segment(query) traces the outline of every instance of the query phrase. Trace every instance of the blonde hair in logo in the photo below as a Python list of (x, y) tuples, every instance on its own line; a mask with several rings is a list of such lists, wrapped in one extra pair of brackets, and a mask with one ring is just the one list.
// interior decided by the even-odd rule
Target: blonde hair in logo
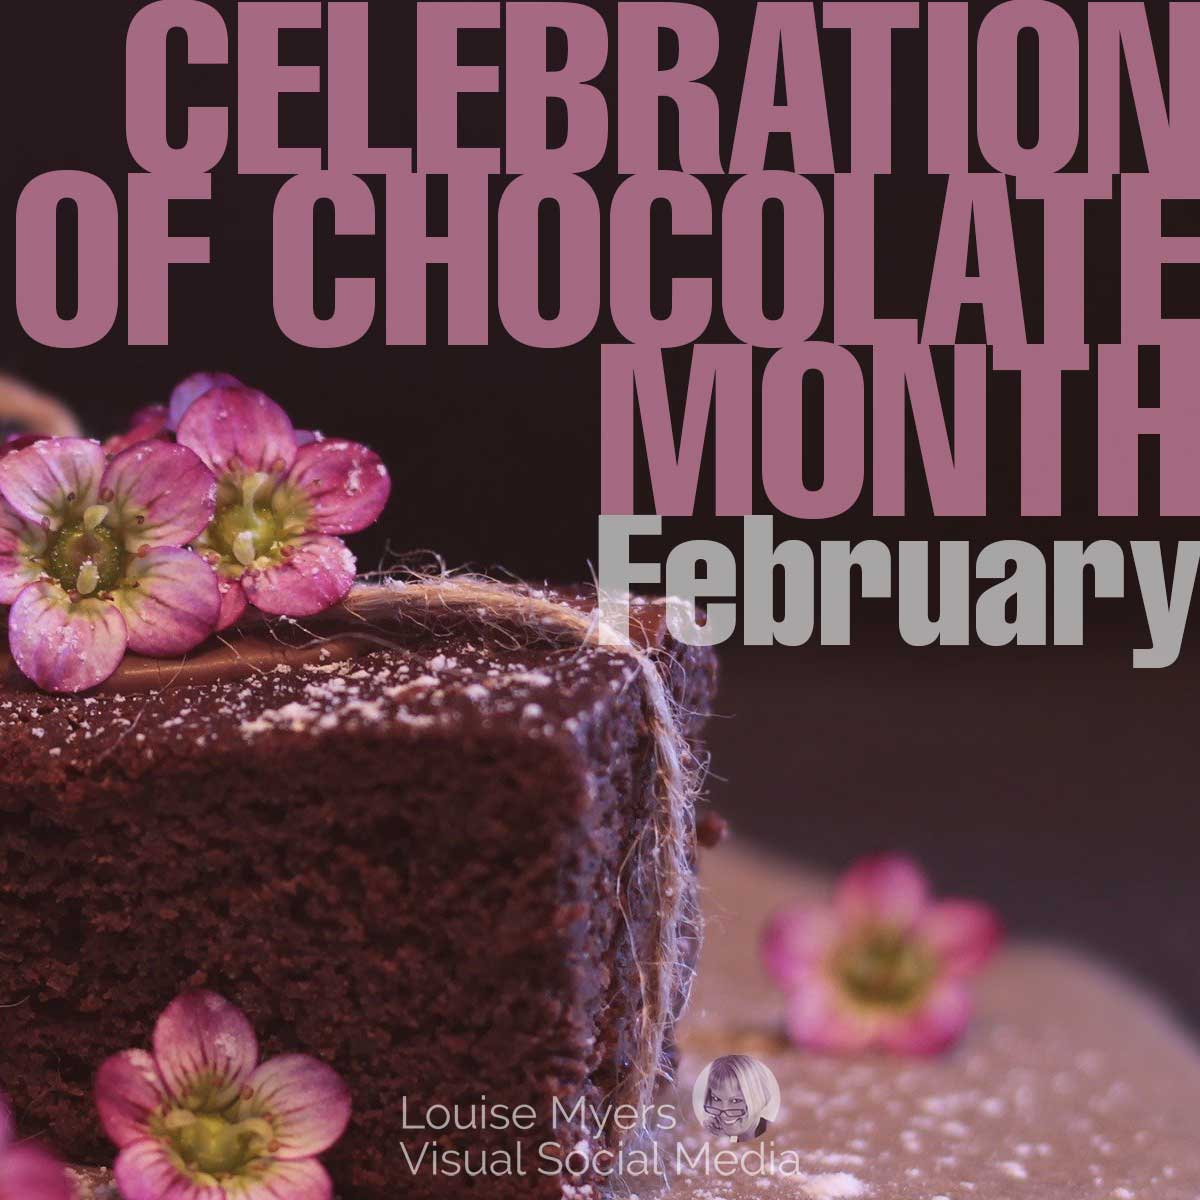
[(748, 1119), (753, 1118), (754, 1125), (763, 1116), (772, 1099), (772, 1082), (769, 1070), (755, 1058), (745, 1055), (737, 1054), (720, 1057), (713, 1062), (708, 1076), (705, 1103), (711, 1103), (713, 1087), (735, 1084), (742, 1094), (746, 1102)]

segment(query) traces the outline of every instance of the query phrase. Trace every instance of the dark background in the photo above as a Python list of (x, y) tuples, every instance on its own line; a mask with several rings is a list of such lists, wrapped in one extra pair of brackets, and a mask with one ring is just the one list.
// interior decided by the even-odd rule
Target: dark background
[[(740, 834), (831, 869), (875, 848), (907, 848), (923, 858), (942, 888), (989, 898), (1017, 931), (1067, 939), (1094, 949), (1157, 985), (1189, 1020), (1200, 1026), (1200, 965), (1196, 962), (1195, 649), (1166, 671), (1133, 671), (1129, 651), (1146, 637), (1136, 601), (1089, 604), (1087, 649), (908, 649), (898, 639), (892, 602), (859, 604), (852, 648), (724, 648), (723, 718), (713, 724), (714, 800)], [(391, 551), (433, 548), (454, 565), (498, 566), (530, 578), (579, 579), (591, 571), (599, 506), (599, 344), (616, 336), (604, 320), (588, 344), (551, 352), (514, 345), (497, 323), (489, 347), (446, 347), (442, 271), (430, 272), (430, 345), (418, 348), (385, 347), (380, 322), (354, 347), (312, 351), (290, 344), (275, 326), (271, 302), (271, 210), (280, 179), (237, 176), (233, 147), (214, 174), (212, 203), (176, 205), (172, 231), (210, 235), (212, 265), (172, 271), (170, 347), (128, 347), (123, 317), (102, 344), (69, 352), (37, 346), (19, 328), (12, 296), (4, 297), (0, 365), (75, 403), (93, 433), (108, 433), (138, 406), (163, 400), (177, 378), (197, 368), (227, 369), (275, 396), (301, 425), (368, 441), (390, 462), (396, 488), (386, 519), (356, 541), (362, 566), (375, 566)], [(2, 197), (9, 227), (21, 187), (42, 171), (69, 168), (99, 173), (122, 199), (130, 161), (124, 139), (124, 35), (136, 4), (45, 0), (6, 12)], [(1096, 518), (1094, 381), (1069, 375), (1064, 403), (1064, 516), (1030, 521), (1018, 517), (1017, 381), (1001, 373), (989, 391), (989, 514), (986, 520), (934, 519), (912, 454), (909, 517), (872, 519), (868, 501), (818, 528), (777, 516), (777, 538), (1023, 538), (1045, 546), (1054, 538), (1190, 537), (1191, 522), (1158, 518), (1154, 444), (1143, 447), (1143, 516), (1135, 521)], [(878, 184), (879, 315), (918, 316), (923, 312), (945, 183), (925, 175), (924, 36), (905, 31), (895, 41), (894, 175)], [(372, 0), (372, 141), (412, 145), (414, 6), (406, 0)], [(1095, 343), (1119, 338), (1118, 200), (1089, 206), (1088, 338)], [(710, 0), (722, 32), (721, 60), (711, 79), (721, 96), (726, 150), (733, 130), (753, 6), (743, 0)], [(184, 67), (182, 43), (172, 45), (176, 133), (187, 102), (235, 104), (234, 68)], [(1021, 201), (1014, 211), (1030, 338), (1040, 339), (1041, 206)], [(825, 37), (825, 73), (839, 167), (848, 163), (848, 35)], [(373, 239), (342, 239), (318, 259), (321, 272), (377, 275), (383, 250)], [(322, 97), (286, 97), (282, 107), (285, 142), (320, 145), (325, 131)], [(463, 142), (497, 146), (502, 141), (502, 102), (488, 97), (462, 102)], [(723, 536), (736, 543), (739, 522), (711, 520), (712, 488), (703, 483), (697, 518), (667, 523), (672, 537)], [(712, 243), (681, 238), (660, 260), (677, 274), (718, 274)], [(1163, 272), (1169, 314), (1200, 315), (1192, 267)], [(285, 62), (322, 62), (323, 35), (300, 31), (283, 37)], [(464, 37), (464, 59), (500, 62), (500, 33)], [(1036, 75), (1023, 70), (1023, 117), (1028, 140), (1036, 138)], [(612, 154), (590, 177), (604, 205), (617, 181)], [(664, 168), (676, 167), (673, 111), (664, 105)], [(1164, 73), (1167, 4), (1149, 5)], [(983, 340), (979, 311), (965, 310), (960, 341)], [(1167, 215), (1175, 233), (1196, 228), (1195, 214), (1184, 204)], [(1123, 167), (1145, 166), (1132, 124)], [(770, 167), (791, 168), (785, 144), (774, 144)], [(1147, 355), (1145, 403), (1153, 403), (1154, 354)], [(60, 271), (68, 311), (73, 263)], [(688, 356), (672, 351), (669, 364), (676, 379)], [(820, 462), (805, 461), (806, 478), (819, 479)], [(727, 180), (709, 180), (718, 204)], [(709, 340), (729, 338), (716, 318)], [(236, 5), (220, 2), (232, 30)], [(970, 3), (976, 21), (993, 5)], [(641, 511), (651, 511), (644, 478)], [(612, 23), (615, 5), (598, 5)]]

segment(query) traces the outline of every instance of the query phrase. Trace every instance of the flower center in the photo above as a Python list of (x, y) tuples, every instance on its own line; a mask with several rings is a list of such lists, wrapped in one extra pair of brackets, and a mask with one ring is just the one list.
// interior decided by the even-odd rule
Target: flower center
[(87, 596), (112, 590), (121, 580), (125, 563), (125, 554), (112, 531), (103, 524), (109, 512), (105, 505), (93, 505), (85, 511), (80, 521), (66, 526), (56, 534), (47, 552), (46, 563), (48, 571), (65, 590)]
[(261, 557), (268, 556), (279, 541), (281, 531), (268, 495), (264, 498), (269, 475), (260, 472), (247, 475), (242, 481), (239, 496), (220, 506), (211, 527), (210, 541), (223, 557), (235, 559), (242, 567), (250, 567)]
[(924, 995), (935, 974), (936, 963), (930, 954), (912, 937), (893, 929), (876, 927), (838, 954), (835, 966), (836, 973), (846, 990), (860, 1003), (888, 1007), (906, 1007), (916, 1002)]
[(194, 1113), (184, 1109), (175, 1109), (165, 1119), (166, 1139), (189, 1170), (217, 1177), (240, 1173), (265, 1154), (272, 1135), (271, 1128), (266, 1121), (254, 1118), (234, 1123), (218, 1113)]

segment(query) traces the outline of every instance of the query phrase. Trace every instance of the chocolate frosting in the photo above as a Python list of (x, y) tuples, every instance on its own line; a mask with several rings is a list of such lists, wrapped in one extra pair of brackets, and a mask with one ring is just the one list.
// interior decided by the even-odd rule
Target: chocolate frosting
[[(316, 626), (303, 639), (291, 628), (278, 629), (259, 622), (211, 639), (186, 657), (166, 659), (127, 654), (115, 673), (94, 691), (99, 694), (127, 694), (153, 691), (164, 687), (241, 680), (285, 665), (297, 667), (335, 660), (347, 661), (379, 649), (378, 638), (339, 627), (332, 622), (319, 630)], [(0, 685), (15, 691), (38, 691), (37, 687), (20, 673), (6, 648), (0, 648)]]
[[(93, 694), (138, 694), (167, 687), (238, 681), (284, 666), (297, 667), (357, 659), (380, 649), (419, 641), (433, 629), (443, 634), (464, 624), (460, 615), (431, 611), (420, 621), (389, 620), (385, 626), (366, 622), (340, 605), (300, 624), (288, 619), (245, 618), (238, 626), (212, 638), (187, 655), (176, 658), (150, 658), (128, 653), (112, 676), (93, 690)], [(650, 647), (662, 645), (667, 636), (662, 606), (648, 602), (636, 602), (629, 626), (635, 642)], [(4, 618), (0, 615), (0, 685), (9, 691), (35, 691), (39, 689), (21, 674), (7, 649)], [(593, 600), (574, 590), (559, 594), (564, 603), (590, 607)]]

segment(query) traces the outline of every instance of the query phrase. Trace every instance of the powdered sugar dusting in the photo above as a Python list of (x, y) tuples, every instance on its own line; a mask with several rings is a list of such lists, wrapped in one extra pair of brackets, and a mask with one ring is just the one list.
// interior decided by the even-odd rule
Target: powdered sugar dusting
[(856, 1176), (843, 1172), (808, 1177), (803, 1181), (802, 1188), (814, 1200), (844, 1200), (844, 1198), (861, 1197), (868, 1194), (869, 1188)]
[(627, 655), (600, 648), (521, 647), (475, 632), (437, 638), (431, 648), (420, 643), (380, 651), (367, 646), (359, 657), (347, 658), (329, 651), (289, 660), (282, 645), (276, 661), (246, 677), (220, 682), (176, 682), (140, 693), (50, 697), (29, 691), (0, 693), (0, 736), (22, 728), (38, 746), (25, 751), (42, 762), (61, 762), (65, 772), (78, 755), (85, 757), (91, 772), (103, 771), (110, 755), (119, 759), (123, 771), (153, 768), (191, 756), (235, 753), (238, 745), (279, 737), (318, 738), (351, 732), (411, 736), (471, 728), (515, 727), (526, 738), (583, 743), (600, 716), (610, 710), (636, 681), (638, 666)]
[(766, 984), (756, 961), (757, 935), (765, 916), (787, 901), (824, 890), (807, 872), (774, 864), (733, 844), (702, 863), (708, 911), (714, 914), (689, 1018), (680, 1032), (684, 1055), (673, 1100), (682, 1114), (676, 1137), (692, 1157), (708, 1140), (693, 1116), (691, 1086), (702, 1068), (719, 1055), (745, 1052), (772, 1068), (780, 1084), (781, 1111), (757, 1142), (713, 1142), (745, 1162), (756, 1146), (769, 1157), (765, 1171), (753, 1160), (727, 1177), (690, 1170), (671, 1183), (670, 1200), (828, 1200), (841, 1195), (883, 1200), (1192, 1200), (1200, 1196), (1200, 1143), (1195, 1136), (1195, 1113), (1200, 1111), (1200, 1047), (1130, 983), (1065, 949), (1013, 944), (981, 980), (977, 1015), (963, 1043), (951, 1053), (923, 1059), (882, 1055), (826, 1056), (794, 1049), (781, 1034), (785, 1001)]

